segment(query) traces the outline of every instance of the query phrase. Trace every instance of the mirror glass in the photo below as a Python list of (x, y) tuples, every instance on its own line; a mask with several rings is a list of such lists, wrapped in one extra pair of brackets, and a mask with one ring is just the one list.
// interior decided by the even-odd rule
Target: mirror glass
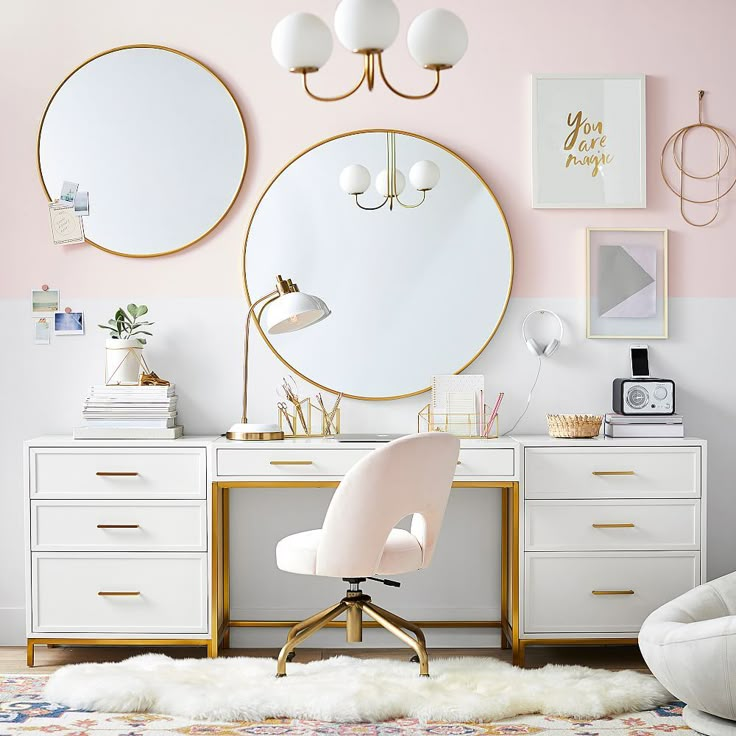
[(136, 46), (112, 50), (95, 57), (74, 71), (59, 87), (49, 103), (39, 131), (38, 160), (43, 185), (50, 200), (59, 198), (63, 181), (78, 183), (80, 191), (89, 191), (89, 215), (82, 220), (88, 242), (110, 252), (131, 256), (161, 255), (179, 250), (201, 239), (223, 219), (238, 194), (245, 171), (247, 155), (246, 134), (242, 116), (231, 93), (214, 73), (192, 58), (171, 49)]
[[(398, 398), (426, 390), (433, 375), (459, 372), (479, 355), (493, 336), (506, 310), (513, 273), (512, 243), (504, 214), (489, 187), (464, 160), (439, 144), (417, 135), (395, 131), (395, 163), (406, 179), (401, 201), (411, 206), (423, 198), (408, 176), (414, 162), (431, 161), (439, 168), (439, 179), (420, 206), (412, 209), (395, 204), (373, 211), (361, 210), (340, 185), (341, 172), (351, 164), (361, 164), (371, 173), (371, 186), (358, 200), (365, 206), (376, 206), (384, 200), (375, 187), (382, 184), (378, 174), (387, 167), (387, 130), (347, 133), (312, 147), (287, 165), (274, 179), (258, 203), (246, 236), (244, 263), (246, 295), (251, 302), (273, 290), (277, 273), (294, 280), (302, 291), (321, 297), (333, 312), (328, 318), (300, 332), (263, 336), (289, 368), (320, 387), (364, 399)], [(425, 164), (423, 175), (414, 180), (434, 180)], [(360, 179), (353, 170), (344, 179)]]

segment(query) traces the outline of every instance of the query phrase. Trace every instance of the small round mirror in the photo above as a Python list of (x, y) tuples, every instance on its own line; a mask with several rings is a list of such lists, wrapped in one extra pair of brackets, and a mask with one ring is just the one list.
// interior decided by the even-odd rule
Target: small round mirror
[(158, 256), (180, 250), (203, 238), (226, 216), (240, 189), (246, 168), (247, 144), (244, 122), (234, 98), (222, 81), (207, 67), (183, 53), (162, 47), (132, 46), (109, 50), (87, 61), (68, 76), (52, 96), (41, 122), (38, 144), (38, 163), (43, 185), (49, 200), (58, 199), (65, 181), (76, 183), (81, 191), (89, 191), (89, 215), (83, 218), (86, 241), (108, 252), (128, 256)]

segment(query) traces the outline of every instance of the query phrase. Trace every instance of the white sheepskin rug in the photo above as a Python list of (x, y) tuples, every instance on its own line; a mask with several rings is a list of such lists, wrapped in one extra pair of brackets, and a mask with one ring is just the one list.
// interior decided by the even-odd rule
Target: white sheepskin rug
[(304, 664), (289, 663), (287, 678), (275, 678), (275, 660), (262, 658), (174, 659), (161, 654), (145, 654), (117, 663), (76, 664), (63, 667), (51, 676), (44, 695), (51, 701), (77, 709), (108, 712), (149, 712), (212, 721), (259, 721), (277, 717), (336, 722), (362, 722), (414, 717), (424, 721), (492, 721), (533, 713), (587, 719), (651, 709), (673, 700), (653, 677), (632, 671), (610, 671), (552, 664), (540, 669), (520, 669), (492, 658), (431, 659), (431, 678), (419, 678), (417, 664), (400, 661), (338, 657)]

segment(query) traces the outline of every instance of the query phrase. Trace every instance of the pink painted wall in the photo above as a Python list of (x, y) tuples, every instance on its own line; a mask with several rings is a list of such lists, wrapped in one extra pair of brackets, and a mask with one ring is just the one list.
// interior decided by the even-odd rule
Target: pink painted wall
[[(664, 226), (671, 229), (671, 296), (735, 296), (736, 193), (725, 202), (720, 220), (708, 229), (694, 229), (680, 220), (676, 199), (667, 191), (659, 175), (660, 146), (675, 128), (695, 120), (697, 88), (708, 89), (707, 119), (736, 130), (733, 29), (736, 25), (736, 4), (730, 0), (709, 0), (708, 4), (682, 0), (604, 0), (595, 4), (578, 0), (445, 0), (464, 19), (470, 31), (470, 49), (458, 68), (444, 75), (441, 93), (425, 102), (405, 102), (379, 88), (333, 106), (314, 102), (301, 93), (298, 79), (280, 70), (270, 55), (270, 32), (280, 17), (297, 9), (310, 9), (329, 21), (335, 4), (332, 0), (282, 0), (266, 4), (252, 0), (78, 0), (70, 9), (48, 0), (3, 3), (0, 76), (3, 115), (0, 142), (0, 203), (4, 216), (0, 297), (26, 297), (30, 288), (44, 282), (63, 284), (65, 296), (92, 297), (119, 291), (162, 296), (234, 295), (240, 293), (239, 258), (244, 231), (258, 194), (285, 161), (317, 140), (351, 129), (387, 126), (425, 134), (452, 148), (474, 165), (494, 189), (508, 217), (518, 261), (513, 296), (574, 297), (584, 294), (583, 242), (585, 226)], [(211, 66), (229, 84), (245, 115), (250, 141), (250, 164), (241, 196), (223, 224), (199, 245), (171, 257), (139, 260), (114, 257), (87, 246), (54, 247), (50, 245), (45, 200), (36, 174), (35, 149), (38, 123), (49, 96), (70, 69), (101, 50), (129, 43), (158, 43), (181, 49)], [(648, 208), (644, 210), (555, 211), (531, 209), (530, 114), (530, 73), (535, 72), (645, 72), (648, 76)], [(386, 55), (386, 64), (397, 85), (418, 91), (430, 82), (429, 75), (413, 64), (402, 40), (409, 22), (418, 12), (436, 4), (427, 0), (401, 0), (402, 38)], [(344, 89), (359, 72), (361, 62), (337, 46), (327, 67), (315, 78), (315, 87), (328, 93)]]

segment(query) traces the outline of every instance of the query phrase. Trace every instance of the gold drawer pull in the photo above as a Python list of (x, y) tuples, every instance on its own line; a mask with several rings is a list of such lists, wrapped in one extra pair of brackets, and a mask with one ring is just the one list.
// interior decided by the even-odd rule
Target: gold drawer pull
[(635, 523), (593, 523), (592, 527), (597, 529), (614, 528), (635, 528)]
[(271, 465), (276, 466), (307, 465), (314, 465), (313, 461), (309, 460), (273, 460), (269, 462)]
[(99, 529), (136, 529), (140, 528), (140, 524), (98, 524), (97, 527)]
[(635, 471), (631, 470), (620, 470), (616, 471), (592, 471), (592, 475), (597, 476), (631, 476), (635, 475)]
[(590, 591), (594, 595), (600, 596), (615, 595), (633, 595), (635, 590), (596, 590)]
[(139, 596), (141, 595), (139, 591), (99, 591), (97, 596)]
[(132, 477), (140, 475), (138, 472), (110, 471), (97, 471), (95, 475), (102, 477)]

